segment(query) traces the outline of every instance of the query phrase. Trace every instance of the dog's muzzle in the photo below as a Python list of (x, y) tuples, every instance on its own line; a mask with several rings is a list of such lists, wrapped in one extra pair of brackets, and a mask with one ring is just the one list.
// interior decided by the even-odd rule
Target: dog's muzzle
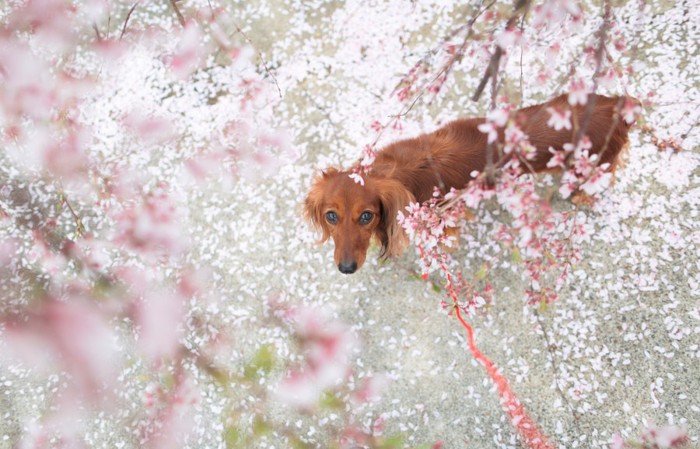
[(342, 263), (342, 262), (338, 264), (338, 268), (340, 272), (346, 274), (350, 274), (354, 273), (357, 269), (357, 263), (353, 261), (354, 262), (348, 263)]

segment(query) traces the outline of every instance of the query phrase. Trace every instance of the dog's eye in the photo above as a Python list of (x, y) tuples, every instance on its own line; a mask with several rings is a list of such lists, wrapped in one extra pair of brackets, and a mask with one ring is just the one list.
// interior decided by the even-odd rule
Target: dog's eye
[(374, 215), (371, 211), (366, 211), (361, 214), (359, 221), (362, 224), (367, 224), (371, 222), (374, 216)]
[(332, 224), (336, 224), (338, 221), (338, 217), (336, 213), (337, 212), (332, 211), (328, 211), (325, 216), (328, 223)]

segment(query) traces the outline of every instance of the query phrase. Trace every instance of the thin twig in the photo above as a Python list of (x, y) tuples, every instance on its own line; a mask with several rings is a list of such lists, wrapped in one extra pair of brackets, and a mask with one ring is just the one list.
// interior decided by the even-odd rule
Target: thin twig
[[(605, 45), (607, 38), (607, 32), (610, 25), (611, 13), (611, 6), (609, 1), (605, 1), (603, 22), (599, 31), (599, 42), (595, 56), (596, 65), (594, 70), (593, 79), (593, 86), (590, 94), (594, 94), (597, 90), (600, 73), (602, 69), (602, 63), (605, 52)], [(595, 104), (595, 95), (588, 95), (588, 99), (582, 120), (581, 121), (574, 139), (574, 148), (578, 145), (584, 134), (590, 122)]]
[[(488, 141), (486, 148), (486, 165), (484, 170), (487, 175), (487, 181), (488, 185), (492, 185), (494, 181), (495, 170), (494, 163), (494, 152), (495, 142)], [(498, 61), (500, 57), (501, 48), (499, 46), (496, 53), (500, 55), (496, 59), (492, 59), (492, 62), (495, 61), (495, 66), (493, 67), (493, 71), (489, 77), (485, 77), (483, 80), (491, 79), (491, 99), (490, 110), (494, 110), (496, 106), (497, 85), (498, 79)]]
[(98, 42), (102, 42), (102, 37), (96, 23), (93, 23), (92, 27), (95, 32), (97, 39)]
[(179, 22), (182, 27), (186, 27), (186, 21), (178, 6), (177, 5), (177, 1), (179, 0), (170, 0), (170, 3), (174, 10), (177, 16)]
[(83, 224), (81, 219), (72, 207), (65, 194), (61, 193), (60, 194), (61, 203), (67, 206), (76, 224), (76, 229), (77, 234), (81, 237), (85, 237), (86, 230)]
[[(277, 79), (268, 66), (266, 60), (262, 54), (258, 49), (257, 51), (258, 57), (259, 57), (265, 71), (270, 77), (277, 88), (280, 99), (282, 99), (283, 95)], [(257, 49), (257, 48), (252, 41), (240, 27), (236, 24), (234, 24), (237, 32), (241, 34), (248, 44), (253, 48)]]
[(574, 423), (580, 435), (579, 423), (580, 416), (571, 404), (559, 385), (558, 379), (556, 375), (556, 368), (559, 364), (556, 359), (552, 343), (541, 316), (535, 309), (534, 314), (540, 326), (550, 360), (554, 373), (555, 379), (554, 381), (556, 390), (562, 401), (567, 407), (574, 417)]
[(126, 31), (129, 20), (131, 16), (138, 4), (139, 4), (140, 0), (137, 0), (133, 5), (128, 12), (123, 25), (122, 30), (120, 34), (119, 39), (120, 40), (122, 39)]
[(425, 93), (425, 89), (424, 91), (419, 92), (410, 104), (397, 114), (388, 116), (391, 118), (397, 119), (406, 116), (413, 108), (420, 98), (422, 98)]

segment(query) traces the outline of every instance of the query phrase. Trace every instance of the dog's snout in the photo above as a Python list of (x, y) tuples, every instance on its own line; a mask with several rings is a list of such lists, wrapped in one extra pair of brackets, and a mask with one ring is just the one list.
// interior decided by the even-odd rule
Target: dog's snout
[(350, 274), (354, 273), (357, 269), (357, 263), (353, 261), (354, 262), (348, 263), (344, 263), (342, 262), (338, 264), (338, 268), (340, 272), (346, 274)]

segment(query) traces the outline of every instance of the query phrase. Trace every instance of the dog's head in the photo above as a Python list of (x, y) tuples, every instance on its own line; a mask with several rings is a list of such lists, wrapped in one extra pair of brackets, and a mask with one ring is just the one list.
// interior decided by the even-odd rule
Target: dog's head
[(334, 261), (340, 271), (346, 274), (354, 273), (363, 265), (371, 239), (375, 238), (381, 245), (381, 257), (389, 257), (399, 255), (406, 247), (408, 240), (403, 228), (398, 224), (396, 218), (398, 213), (413, 200), (413, 196), (401, 183), (394, 179), (369, 176), (363, 176), (364, 185), (356, 182), (350, 176), (350, 172), (328, 169), (315, 180), (305, 202), (305, 212), (307, 219), (322, 231), (322, 243), (332, 237), (335, 246)]

